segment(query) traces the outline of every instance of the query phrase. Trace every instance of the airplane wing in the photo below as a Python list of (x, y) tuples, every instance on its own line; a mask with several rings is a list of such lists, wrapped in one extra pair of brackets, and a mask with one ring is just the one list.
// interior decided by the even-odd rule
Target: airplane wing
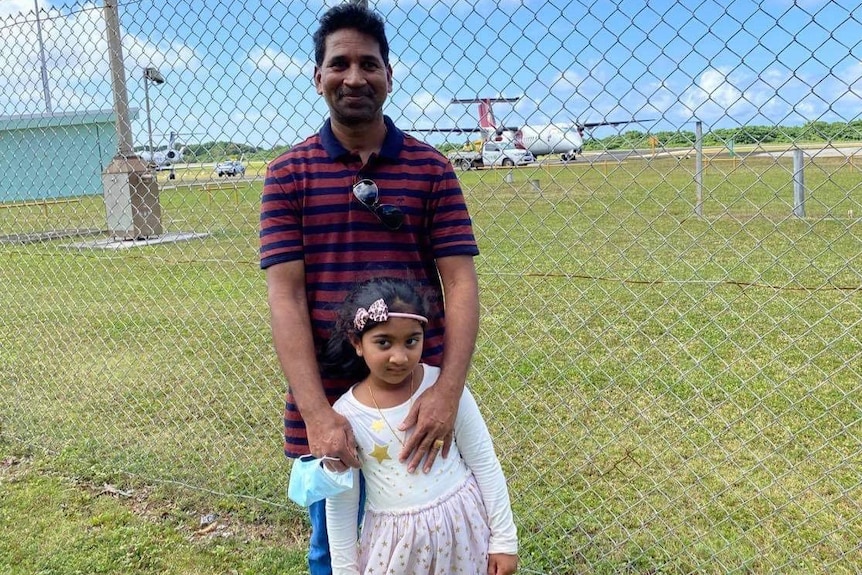
[[(488, 130), (484, 130), (478, 127), (472, 128), (463, 128), (454, 127), (450, 128), (408, 128), (404, 130), (409, 132), (432, 133), (472, 133), (485, 132)], [(507, 131), (516, 132), (522, 128), (515, 126), (506, 126), (495, 129), (497, 133), (500, 134)]]
[(602, 126), (610, 126), (621, 125), (633, 123), (651, 122), (655, 120), (649, 119), (629, 119), (631, 120), (613, 121), (609, 121), (591, 122), (581, 123), (577, 122), (576, 125), (586, 129), (586, 128), (590, 128)]
[(453, 127), (451, 128), (409, 128), (405, 130), (410, 132), (431, 133), (474, 133), (482, 131), (479, 127), (471, 128), (463, 128)]
[(453, 98), (450, 103), (472, 103), (489, 102), (496, 103), (500, 102), (505, 103), (514, 103), (520, 100), (520, 96), (516, 97), (503, 97), (481, 98)]

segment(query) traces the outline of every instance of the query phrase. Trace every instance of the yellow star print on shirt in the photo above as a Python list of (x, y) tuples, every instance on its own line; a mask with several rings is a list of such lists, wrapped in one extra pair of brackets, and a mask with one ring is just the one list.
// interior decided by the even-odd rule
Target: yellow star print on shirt
[(382, 464), (384, 460), (391, 459), (388, 453), (388, 446), (381, 445), (374, 443), (374, 449), (368, 454)]
[(370, 427), (372, 431), (379, 433), (385, 429), (385, 422), (381, 419), (377, 419), (371, 423)]

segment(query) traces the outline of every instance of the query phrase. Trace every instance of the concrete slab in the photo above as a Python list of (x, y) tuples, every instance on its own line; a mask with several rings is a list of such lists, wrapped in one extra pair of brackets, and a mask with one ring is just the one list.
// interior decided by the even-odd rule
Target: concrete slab
[(207, 237), (211, 234), (206, 233), (186, 232), (172, 232), (162, 234), (157, 237), (144, 239), (130, 240), (118, 240), (114, 238), (108, 238), (91, 241), (65, 245), (66, 248), (84, 250), (90, 249), (113, 250), (129, 249), (139, 247), (144, 247), (167, 243), (173, 243), (183, 241), (188, 241)]
[(44, 242), (75, 237), (102, 235), (106, 233), (106, 230), (86, 229), (70, 229), (66, 230), (52, 230), (46, 231), (4, 235), (0, 236), (0, 243), (19, 244), (26, 244)]

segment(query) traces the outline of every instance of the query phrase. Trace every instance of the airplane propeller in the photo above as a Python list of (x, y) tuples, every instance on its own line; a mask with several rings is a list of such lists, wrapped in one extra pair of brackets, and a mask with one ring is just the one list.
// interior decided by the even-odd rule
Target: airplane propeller
[(522, 128), (519, 126), (501, 126), (496, 129), (496, 135), (501, 136), (507, 132), (516, 132)]

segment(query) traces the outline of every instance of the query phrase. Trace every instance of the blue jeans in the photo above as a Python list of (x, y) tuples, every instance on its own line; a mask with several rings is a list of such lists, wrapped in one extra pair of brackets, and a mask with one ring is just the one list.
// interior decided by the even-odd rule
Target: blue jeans
[[(331, 575), (332, 571), (326, 523), (325, 500), (321, 500), (310, 505), (308, 509), (311, 526), (311, 532), (308, 556), (309, 575)], [(357, 519), (357, 528), (360, 524), (364, 514), (365, 496), (365, 481), (361, 470), (359, 474), (360, 488), (359, 513)]]

